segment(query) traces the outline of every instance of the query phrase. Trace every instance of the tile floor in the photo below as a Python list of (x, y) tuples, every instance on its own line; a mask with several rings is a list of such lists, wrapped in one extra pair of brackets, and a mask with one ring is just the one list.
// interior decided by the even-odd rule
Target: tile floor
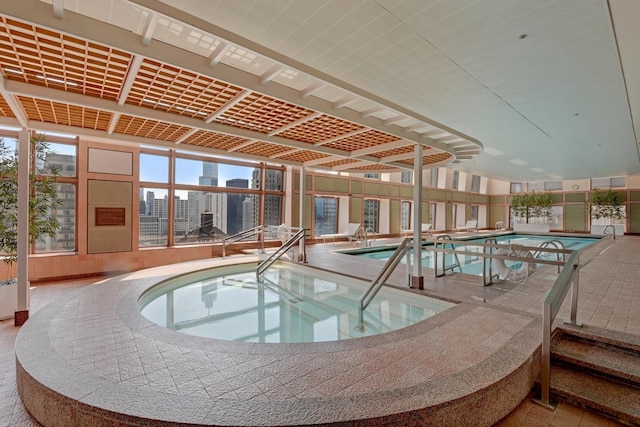
[[(640, 261), (640, 238), (627, 237), (600, 252), (583, 269), (581, 277), (581, 292), (579, 320), (597, 327), (603, 327), (630, 333), (638, 333), (640, 325), (639, 311), (640, 301), (639, 269)], [(17, 394), (15, 383), (15, 366), (14, 343), (19, 328), (14, 327), (12, 319), (0, 323), (0, 426), (25, 426), (38, 425), (25, 410)], [(501, 426), (611, 426), (619, 424), (593, 413), (587, 412), (570, 405), (561, 404), (555, 412), (550, 412), (526, 399), (510, 415), (497, 424)], [(98, 277), (85, 279), (35, 285), (32, 290), (31, 299), (31, 312), (34, 313), (49, 302), (82, 287), (103, 279)], [(508, 292), (492, 300), (494, 304), (510, 307), (518, 305), (518, 295)], [(516, 292), (521, 297), (525, 296), (526, 292)]]

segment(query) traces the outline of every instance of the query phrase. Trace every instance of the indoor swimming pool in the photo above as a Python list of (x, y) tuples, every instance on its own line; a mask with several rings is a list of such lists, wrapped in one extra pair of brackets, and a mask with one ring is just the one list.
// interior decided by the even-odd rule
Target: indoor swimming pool
[[(510, 235), (490, 236), (499, 244), (509, 244), (533, 247), (537, 247), (548, 241), (558, 242), (562, 246), (551, 245), (552, 248), (575, 250), (581, 249), (600, 240), (599, 238), (562, 236), (552, 235), (530, 235), (508, 234)], [(369, 247), (343, 251), (342, 253), (373, 259), (387, 261), (397, 248), (394, 247)], [(458, 255), (460, 270), (456, 267), (454, 271), (474, 275), (482, 275), (483, 269), (482, 256)], [(483, 236), (483, 238), (446, 241), (451, 242), (456, 250), (482, 253), (483, 247), (473, 245), (474, 242), (483, 243), (489, 236)], [(435, 252), (429, 249), (433, 244), (424, 244), (421, 257), (423, 267), (430, 268), (435, 268)], [(445, 258), (445, 265), (453, 265), (453, 255), (447, 254)], [(510, 267), (514, 265), (507, 262)], [(406, 262), (403, 257), (402, 263)]]
[(224, 340), (264, 343), (291, 343), (335, 341), (380, 334), (412, 325), (451, 307), (456, 304), (384, 286), (364, 312), (364, 331), (359, 328), (359, 299), (370, 284), (367, 282), (321, 270), (289, 263), (278, 263), (267, 271), (262, 282), (256, 282), (255, 264), (225, 267), (201, 271), (176, 277), (156, 285), (141, 296), (138, 305), (143, 316), (157, 324), (187, 334)]

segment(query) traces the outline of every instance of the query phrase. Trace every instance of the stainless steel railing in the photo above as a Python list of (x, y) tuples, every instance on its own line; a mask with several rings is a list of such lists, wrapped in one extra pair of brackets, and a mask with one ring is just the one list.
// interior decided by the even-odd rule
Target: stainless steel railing
[(261, 283), (262, 279), (262, 276), (266, 270), (285, 254), (290, 249), (297, 243), (301, 242), (300, 248), (299, 261), (306, 262), (306, 249), (305, 245), (306, 229), (303, 228), (298, 231), (272, 254), (258, 265), (256, 272), (256, 280)]
[(359, 322), (358, 327), (360, 330), (364, 330), (364, 311), (368, 306), (400, 262), (403, 255), (407, 256), (406, 265), (407, 263), (407, 285), (410, 285), (410, 265), (409, 252), (413, 239), (411, 238), (405, 238), (397, 248), (378, 274), (378, 276), (372, 280), (371, 284), (368, 289), (364, 292), (359, 301)]
[(542, 359), (542, 377), (540, 398), (533, 399), (535, 402), (550, 409), (554, 409), (556, 405), (550, 403), (550, 375), (551, 353), (551, 337), (552, 325), (569, 289), (571, 288), (570, 319), (567, 323), (577, 326), (582, 326), (577, 321), (577, 311), (579, 280), (579, 251), (573, 251), (553, 286), (550, 290), (543, 304), (542, 322), (543, 326)]

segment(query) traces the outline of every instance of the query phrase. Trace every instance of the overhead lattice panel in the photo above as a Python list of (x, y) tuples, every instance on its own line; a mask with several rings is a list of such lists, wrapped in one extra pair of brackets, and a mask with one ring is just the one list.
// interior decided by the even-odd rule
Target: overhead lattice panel
[(256, 142), (252, 144), (242, 148), (238, 149), (237, 152), (242, 153), (255, 155), (263, 157), (268, 157), (275, 156), (279, 154), (291, 151), (291, 148), (286, 147), (274, 144), (264, 143), (266, 142)]
[(125, 103), (146, 107), (190, 117), (204, 119), (221, 108), (242, 92), (241, 88), (198, 74), (186, 70), (145, 59), (142, 63), (133, 84)]
[(29, 120), (39, 121), (61, 125), (80, 127), (88, 129), (107, 131), (112, 115), (111, 113), (93, 109), (60, 103), (34, 98), (19, 96), (18, 99)]
[(111, 100), (117, 100), (131, 59), (130, 54), (102, 45), (20, 22), (4, 17), (0, 17), (0, 64), (5, 78), (28, 83)]
[(269, 133), (299, 120), (312, 114), (313, 111), (289, 103), (256, 93), (251, 93), (239, 102), (234, 105), (214, 120), (214, 122), (239, 128), (246, 129), (263, 133)]
[(181, 137), (189, 131), (189, 127), (182, 126), (130, 116), (121, 116), (117, 123), (114, 132), (122, 134), (162, 140), (174, 142), (178, 141)]
[(365, 129), (364, 126), (337, 118), (325, 115), (323, 115), (286, 130), (278, 134), (278, 136), (299, 141), (317, 144), (341, 136)]
[(229, 150), (234, 148), (249, 141), (248, 139), (238, 137), (224, 134), (200, 130), (185, 140), (182, 144), (212, 148), (222, 150)]
[(355, 151), (361, 149), (368, 148), (396, 141), (401, 140), (398, 137), (374, 130), (369, 130), (369, 131), (345, 138), (327, 144), (324, 146), (345, 151)]
[(0, 115), (4, 117), (15, 117), (15, 115), (8, 104), (4, 97), (0, 95)]
[(414, 145), (406, 145), (408, 146), (400, 147), (388, 150), (376, 152), (371, 154), (372, 157), (381, 158), (398, 155), (407, 154), (407, 155), (414, 152)]
[(309, 161), (315, 160), (323, 158), (327, 158), (328, 159), (333, 157), (325, 154), (306, 150), (303, 150), (283, 156), (280, 157), (281, 159), (291, 161), (303, 163)]

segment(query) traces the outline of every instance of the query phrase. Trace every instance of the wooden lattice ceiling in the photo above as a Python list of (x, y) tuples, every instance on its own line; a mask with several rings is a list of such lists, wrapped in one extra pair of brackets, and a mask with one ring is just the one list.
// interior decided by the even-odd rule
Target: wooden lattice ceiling
[[(106, 137), (135, 137), (149, 144), (172, 143), (184, 148), (197, 147), (236, 156), (317, 168), (360, 171), (410, 169), (414, 160), (412, 155), (416, 142), (429, 145), (434, 139), (405, 139), (393, 125), (369, 127), (361, 116), (356, 121), (296, 104), (295, 100), (282, 99), (175, 64), (168, 63), (111, 46), (0, 15), (0, 69), (4, 79), (0, 89), (0, 116), (42, 125), (62, 125), (79, 134), (86, 130), (103, 132)], [(422, 164), (427, 165), (449, 162), (455, 158), (441, 143), (437, 149), (425, 149)]]

